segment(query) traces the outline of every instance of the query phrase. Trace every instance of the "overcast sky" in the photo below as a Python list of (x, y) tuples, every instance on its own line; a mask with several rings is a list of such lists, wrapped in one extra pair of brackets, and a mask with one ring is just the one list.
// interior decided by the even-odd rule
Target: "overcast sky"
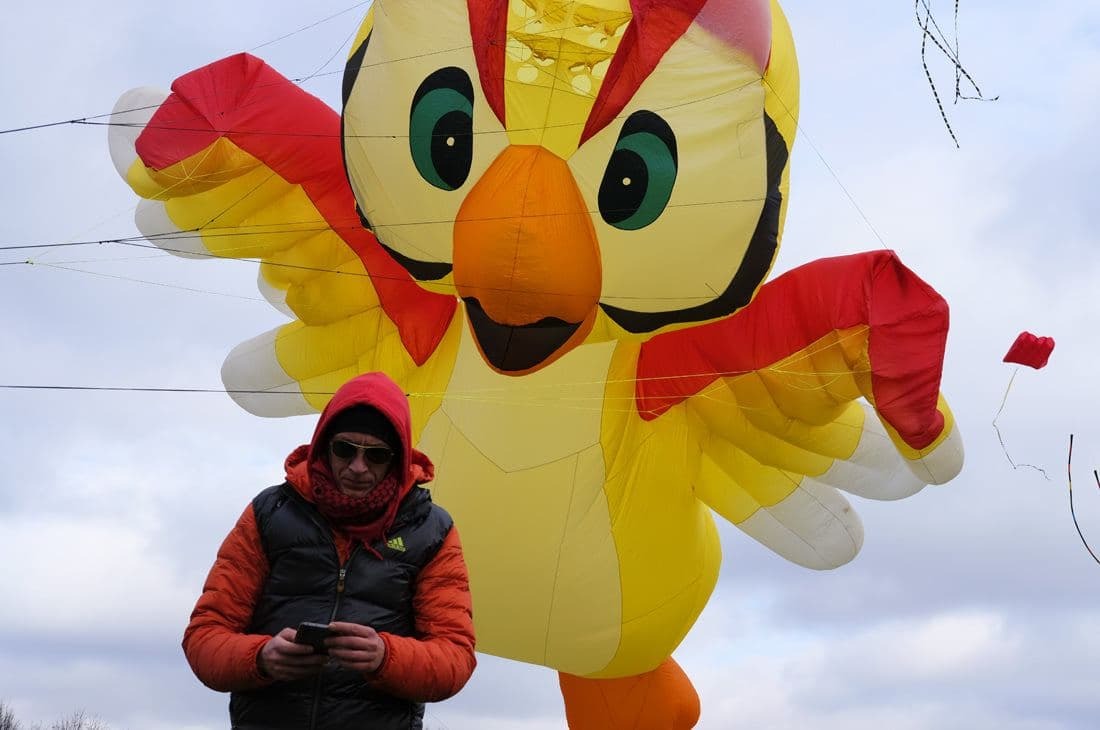
[[(823, 256), (888, 247), (947, 298), (952, 312), (944, 385), (966, 442), (968, 460), (960, 478), (899, 503), (872, 503), (852, 497), (867, 530), (863, 552), (848, 566), (821, 574), (789, 564), (721, 521), (724, 559), (718, 590), (676, 656), (700, 691), (705, 729), (1086, 730), (1100, 718), (1100, 571), (1075, 532), (1067, 500), (1066, 465), (1069, 433), (1075, 433), (1074, 489), (1082, 530), (1100, 548), (1100, 496), (1091, 471), (1100, 465), (1100, 330), (1096, 128), (1100, 128), (1100, 4), (1087, 0), (964, 0), (958, 25), (963, 63), (994, 102), (950, 104), (954, 76), (942, 61), (931, 64), (962, 149), (956, 149), (938, 113), (921, 66), (919, 32), (908, 0), (787, 1), (802, 69), (802, 132), (793, 152), (790, 213), (776, 273)], [(0, 697), (25, 723), (47, 723), (81, 708), (118, 730), (211, 730), (227, 726), (226, 697), (205, 689), (192, 676), (178, 646), (182, 631), (220, 540), (257, 490), (281, 480), (283, 456), (311, 433), (313, 418), (263, 420), (243, 413), (223, 394), (86, 392), (0, 389), (0, 430), (8, 453), (0, 478)], [(0, 385), (218, 388), (220, 362), (235, 344), (285, 321), (256, 293), (254, 263), (183, 260), (143, 249), (109, 245), (0, 252), (0, 272)], [(289, 77), (315, 76), (304, 87), (337, 106), (343, 58), (364, 6), (282, 39), (353, 5), (350, 0), (290, 4), (265, 2), (87, 3), (64, 0), (7, 7), (0, 50), (0, 129), (108, 113), (119, 94), (139, 84), (167, 87), (177, 75), (233, 52), (251, 49)], [(0, 246), (134, 236), (134, 196), (111, 167), (104, 126), (62, 126), (0, 136)], [(478, 671), (462, 695), (429, 708), (428, 728), (495, 730), (560, 730), (566, 726), (554, 672), (481, 655)], [(1020, 369), (998, 420), (1008, 457), (991, 425), (1015, 369), (1000, 359), (1022, 329), (1055, 337), (1059, 343), (1046, 370)], [(950, 31), (953, 2), (932, 5)]]

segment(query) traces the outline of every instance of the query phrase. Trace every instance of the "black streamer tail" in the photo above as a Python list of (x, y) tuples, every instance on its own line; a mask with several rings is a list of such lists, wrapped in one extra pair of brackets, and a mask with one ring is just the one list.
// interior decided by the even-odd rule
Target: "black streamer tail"
[[(1075, 513), (1074, 507), (1072, 485), (1072, 460), (1073, 436), (1071, 433), (1069, 444), (1069, 453), (1067, 463), (1067, 473), (1069, 489), (1069, 502), (1071, 514), (1075, 527), (1080, 538), (1086, 549), (1095, 561), (1100, 565), (1100, 559), (1088, 544), (1086, 539), (1081, 529)], [(1093, 473), (1096, 479), (1098, 488), (1100, 488), (1100, 476), (1095, 469)]]
[[(921, 49), (921, 63), (938, 109), (946, 128), (957, 148), (961, 146), (951, 125), (934, 79), (927, 62), (927, 54), (929, 42), (953, 65), (955, 77), (955, 102), (961, 99), (967, 100), (996, 101), (999, 97), (985, 97), (977, 83), (961, 63), (959, 53), (958, 30), (959, 0), (955, 0), (954, 9), (954, 43), (948, 40), (934, 17), (928, 0), (915, 0), (915, 11), (917, 22), (922, 34)], [(963, 80), (973, 89), (974, 96), (962, 93)]]

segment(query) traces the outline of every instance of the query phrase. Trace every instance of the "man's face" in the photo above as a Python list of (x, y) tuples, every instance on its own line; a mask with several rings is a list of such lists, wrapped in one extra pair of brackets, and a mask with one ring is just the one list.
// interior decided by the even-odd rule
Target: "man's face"
[(328, 455), (329, 465), (336, 481), (337, 487), (347, 496), (362, 497), (369, 493), (387, 474), (393, 462), (394, 453), (389, 444), (374, 435), (356, 432), (343, 431), (333, 435), (329, 443)]

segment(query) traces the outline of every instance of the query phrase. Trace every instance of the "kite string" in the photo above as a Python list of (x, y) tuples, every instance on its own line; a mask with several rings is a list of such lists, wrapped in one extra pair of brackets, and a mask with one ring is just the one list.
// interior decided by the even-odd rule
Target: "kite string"
[(1013, 373), (1007, 386), (999, 408), (992, 422), (992, 425), (996, 433), (1003, 451), (1008, 461), (1014, 470), (1017, 468), (1007, 449), (1000, 430), (997, 425), (997, 421), (1004, 409), (1007, 399), (1015, 378), (1020, 368), (1016, 368)]
[(1008, 451), (1001, 432), (997, 424), (997, 420), (1003, 411), (1007, 402), (1007, 398), (1019, 369), (1018, 366), (1014, 371), (1007, 386), (999, 408), (992, 422), (992, 425), (997, 435), (998, 440), (1005, 455), (1012, 468), (1016, 470), (1020, 467), (1026, 467), (1032, 469), (1041, 473), (1046, 480), (1050, 481), (1050, 477), (1044, 469), (1035, 465), (1023, 463), (1018, 464), (1013, 460)]
[[(1086, 549), (1095, 561), (1100, 565), (1100, 560), (1088, 544), (1077, 520), (1074, 507), (1072, 485), (1072, 462), (1073, 434), (1070, 434), (1068, 458), (1067, 461), (1067, 474), (1070, 510), (1075, 527), (1080, 538)], [(1097, 482), (1098, 488), (1100, 488), (1100, 475), (1094, 470), (1094, 476)]]

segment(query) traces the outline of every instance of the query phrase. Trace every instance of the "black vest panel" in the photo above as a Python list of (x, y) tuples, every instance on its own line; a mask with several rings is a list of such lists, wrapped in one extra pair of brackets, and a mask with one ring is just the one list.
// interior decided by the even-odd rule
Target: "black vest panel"
[[(288, 483), (265, 489), (252, 501), (256, 522), (269, 563), (269, 572), (247, 633), (273, 634), (304, 621), (326, 623), (337, 621), (354, 622), (403, 637), (414, 633), (413, 599), (417, 574), (437, 553), (453, 523), (446, 511), (431, 502), (429, 491), (415, 486), (402, 502), (387, 539), (370, 545), (382, 559), (357, 543), (345, 565), (341, 565), (330, 528), (313, 505), (305, 501)], [(234, 730), (368, 730), (380, 729), (421, 730), (424, 706), (369, 689), (358, 672), (328, 666), (317, 677), (293, 682), (279, 682), (256, 691), (232, 693), (229, 710)], [(338, 589), (343, 570), (343, 591)]]

